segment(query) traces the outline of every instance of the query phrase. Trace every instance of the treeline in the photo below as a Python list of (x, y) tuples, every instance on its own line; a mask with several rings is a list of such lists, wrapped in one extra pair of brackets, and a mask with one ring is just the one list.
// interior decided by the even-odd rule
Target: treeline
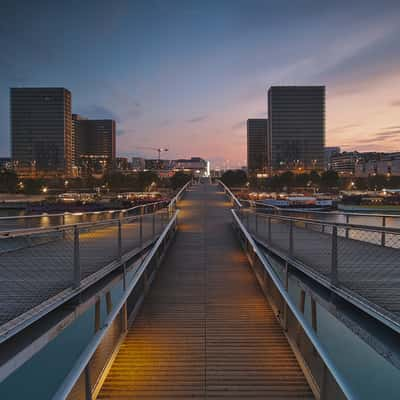
[(15, 172), (5, 169), (0, 171), (0, 192), (7, 193), (40, 194), (45, 186), (53, 190), (62, 191), (80, 189), (96, 190), (95, 188), (109, 189), (111, 191), (135, 191), (139, 192), (150, 191), (155, 187), (167, 187), (175, 190), (182, 186), (193, 177), (182, 172), (177, 172), (170, 178), (166, 178), (160, 179), (156, 173), (149, 171), (145, 171), (132, 174), (125, 174), (118, 172), (111, 172), (100, 178), (91, 176), (84, 178), (70, 178), (66, 179), (56, 178), (47, 179), (41, 178), (34, 178), (19, 179)]
[(222, 175), (221, 179), (227, 186), (234, 187), (249, 185), (250, 189), (272, 191), (291, 191), (295, 189), (317, 189), (322, 192), (336, 192), (340, 190), (348, 190), (352, 189), (363, 190), (380, 190), (384, 188), (400, 188), (400, 176), (373, 175), (363, 178), (358, 178), (346, 176), (340, 176), (337, 172), (330, 170), (320, 173), (316, 171), (312, 171), (308, 173), (302, 173), (296, 174), (290, 171), (264, 178), (250, 177), (247, 181), (247, 176), (243, 170), (228, 170)]

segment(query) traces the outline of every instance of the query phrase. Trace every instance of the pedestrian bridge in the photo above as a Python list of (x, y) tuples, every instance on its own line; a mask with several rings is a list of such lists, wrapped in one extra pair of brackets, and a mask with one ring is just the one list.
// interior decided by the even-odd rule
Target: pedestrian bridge
[(167, 207), (159, 203), (107, 218), (60, 224), (59, 220), (46, 227), (16, 226), (10, 220), (0, 242), (1, 318), (0, 398), (32, 398), (47, 399), (248, 399), (329, 399), (362, 398), (347, 372), (342, 370), (322, 338), (319, 313), (323, 305), (342, 305), (341, 318), (361, 323), (358, 331), (368, 331), (371, 326), (378, 327), (385, 335), (374, 337), (374, 349), (378, 357), (386, 357), (395, 374), (400, 364), (396, 353), (398, 337), (398, 233), (395, 229), (342, 224), (242, 207), (241, 203), (223, 184), (204, 182), (186, 185)]

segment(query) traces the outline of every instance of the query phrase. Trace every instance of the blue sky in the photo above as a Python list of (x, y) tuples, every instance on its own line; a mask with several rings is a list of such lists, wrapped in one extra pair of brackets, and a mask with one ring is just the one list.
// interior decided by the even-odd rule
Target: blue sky
[(397, 138), (400, 133), (400, 1), (369, 1), (237, 0), (192, 1), (188, 0), (98, 1), (39, 1), (2, 0), (0, 6), (0, 155), (9, 155), (9, 86), (63, 86), (71, 90), (73, 111), (94, 118), (115, 118), (117, 122), (117, 152), (121, 155), (156, 155), (137, 148), (143, 146), (161, 146), (170, 148), (170, 157), (204, 156), (220, 166), (243, 165), (245, 157), (245, 119), (266, 116), (266, 90), (270, 85), (289, 84), (325, 84), (327, 88), (327, 145), (341, 145), (346, 149), (400, 151)]

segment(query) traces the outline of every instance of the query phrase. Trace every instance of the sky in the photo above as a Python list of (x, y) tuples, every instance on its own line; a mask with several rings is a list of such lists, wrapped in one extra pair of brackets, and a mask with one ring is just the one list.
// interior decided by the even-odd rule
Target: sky
[(129, 0), (44, 1), (0, 0), (0, 156), (8, 156), (10, 152), (9, 103), (9, 87), (64, 86), (72, 92), (72, 111), (91, 118), (114, 118), (117, 123), (117, 155), (122, 156), (142, 155), (155, 158), (157, 153), (141, 147), (168, 147), (168, 158), (199, 156), (211, 160), (213, 167), (234, 167), (245, 165), (246, 151), (246, 119), (267, 117), (266, 92), (271, 85), (326, 85), (326, 145), (341, 146), (343, 150), (375, 151), (400, 151), (400, 1), (382, 0), (336, 1), (286, 0)]

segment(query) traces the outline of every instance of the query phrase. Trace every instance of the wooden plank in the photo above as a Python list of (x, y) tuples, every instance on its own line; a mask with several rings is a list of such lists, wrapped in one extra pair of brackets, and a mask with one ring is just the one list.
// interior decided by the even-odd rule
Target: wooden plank
[(189, 398), (208, 399), (224, 398), (229, 399), (313, 399), (311, 391), (291, 349), (271, 309), (264, 298), (230, 227), (230, 215), (224, 195), (213, 185), (197, 185), (181, 203), (180, 228), (176, 240), (156, 278), (142, 309), (127, 336), (99, 394), (98, 399), (185, 399)]

